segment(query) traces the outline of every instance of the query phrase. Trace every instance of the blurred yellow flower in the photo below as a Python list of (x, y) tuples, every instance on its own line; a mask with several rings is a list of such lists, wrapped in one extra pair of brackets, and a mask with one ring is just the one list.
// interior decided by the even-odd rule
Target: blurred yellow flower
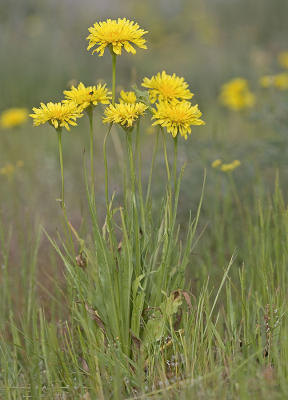
[(262, 76), (259, 80), (259, 84), (264, 88), (268, 88), (274, 86), (275, 80), (275, 76), (271, 75), (264, 75), (266, 76)]
[(278, 57), (278, 61), (280, 66), (286, 69), (288, 69), (288, 51), (284, 51), (280, 53), (279, 53)]
[(274, 80), (274, 84), (277, 89), (282, 90), (288, 90), (288, 73), (282, 73), (275, 75)]
[(223, 162), (219, 159), (217, 159), (215, 160), (211, 163), (211, 165), (214, 169), (215, 168), (219, 167), (222, 163)]
[(152, 120), (155, 119), (152, 126), (159, 125), (166, 128), (168, 132), (172, 134), (173, 137), (177, 137), (178, 133), (186, 139), (191, 132), (191, 125), (203, 125), (206, 123), (199, 118), (203, 115), (199, 109), (198, 110), (198, 105), (192, 106), (190, 102), (184, 100), (180, 101), (175, 100), (172, 102), (161, 102), (156, 104), (157, 109), (153, 109), (153, 115)]
[(23, 161), (19, 160), (15, 165), (11, 164), (10, 162), (6, 163), (4, 167), (0, 168), (0, 175), (6, 176), (9, 179), (13, 176), (17, 169), (23, 167)]
[(24, 164), (22, 160), (18, 160), (16, 164), (16, 167), (20, 168), (24, 166)]
[(137, 100), (135, 92), (131, 91), (125, 91), (121, 90), (120, 95), (119, 102), (122, 103), (132, 103), (130, 104), (136, 103)]
[(128, 53), (136, 54), (136, 49), (130, 44), (132, 43), (140, 48), (147, 49), (146, 40), (142, 36), (149, 32), (140, 29), (138, 24), (125, 18), (118, 18), (118, 20), (113, 20), (109, 19), (95, 24), (88, 29), (90, 33), (87, 39), (89, 43), (87, 50), (89, 50), (95, 46), (99, 46), (91, 52), (94, 54), (95, 52), (99, 53), (99, 56), (103, 56), (106, 47), (109, 47), (114, 54), (121, 55), (123, 46)]
[(230, 81), (223, 85), (221, 89), (220, 100), (222, 104), (231, 109), (235, 111), (238, 111), (243, 109), (252, 107), (255, 103), (255, 98), (254, 94), (250, 91), (247, 80), (241, 78), (237, 78)]
[(75, 102), (70, 102), (66, 104), (60, 103), (54, 103), (50, 102), (46, 104), (40, 103), (41, 107), (37, 108), (33, 107), (34, 114), (30, 114), (30, 117), (34, 119), (33, 123), (35, 127), (42, 124), (49, 123), (56, 129), (60, 127), (65, 127), (69, 132), (70, 128), (69, 125), (76, 126), (76, 119), (82, 117), (83, 115)]
[(126, 103), (122, 102), (114, 105), (110, 104), (104, 111), (105, 116), (103, 119), (103, 123), (114, 123), (122, 125), (122, 127), (127, 128), (131, 128), (136, 120), (140, 117), (144, 115), (145, 111), (148, 107), (144, 104), (140, 102), (136, 103)]
[(193, 95), (188, 88), (188, 84), (185, 82), (183, 77), (179, 77), (174, 74), (172, 75), (167, 74), (165, 70), (160, 73), (160, 71), (156, 76), (152, 76), (150, 79), (146, 77), (143, 79), (142, 86), (148, 88), (151, 102), (152, 103), (156, 102), (157, 100), (162, 101), (170, 101), (175, 99), (182, 100), (186, 100), (191, 99)]
[(237, 168), (237, 167), (241, 165), (240, 161), (238, 160), (234, 160), (233, 162), (225, 164), (222, 164), (220, 169), (222, 170), (220, 171), (226, 172), (230, 172)]
[(0, 117), (0, 126), (3, 128), (12, 128), (21, 125), (27, 121), (28, 117), (28, 110), (25, 108), (11, 108), (2, 112), (1, 116)]
[(0, 174), (8, 177), (8, 178), (10, 177), (14, 174), (15, 170), (15, 166), (10, 163), (7, 163), (4, 167), (0, 168)]
[(74, 102), (78, 105), (80, 110), (82, 111), (91, 105), (95, 106), (99, 103), (105, 104), (109, 104), (111, 97), (111, 92), (107, 89), (105, 84), (99, 84), (96, 86), (89, 86), (85, 87), (81, 81), (76, 89), (73, 85), (70, 90), (66, 90), (63, 92), (66, 98), (63, 101), (63, 103)]

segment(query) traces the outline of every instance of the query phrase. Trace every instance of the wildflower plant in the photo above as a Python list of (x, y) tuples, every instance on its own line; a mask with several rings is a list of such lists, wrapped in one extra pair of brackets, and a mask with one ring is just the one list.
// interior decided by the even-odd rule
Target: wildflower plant
[[(121, 91), (117, 104), (115, 91), (116, 77), (116, 55), (121, 55), (123, 49), (135, 55), (134, 45), (146, 49), (145, 39), (141, 36), (147, 33), (136, 24), (123, 18), (96, 23), (89, 30), (89, 49), (93, 48), (101, 57), (108, 46), (112, 55), (112, 93), (103, 85), (85, 87), (82, 83), (64, 92), (65, 98), (62, 103), (42, 105), (40, 109), (34, 108), (32, 116), (35, 126), (48, 122), (56, 128), (60, 139), (59, 143), (61, 174), (63, 179), (63, 168), (61, 138), (61, 128), (76, 124), (76, 119), (81, 117), (84, 111), (90, 112), (99, 104), (107, 105), (101, 118), (104, 125), (108, 125), (103, 141), (103, 152), (105, 171), (105, 188), (106, 210), (104, 226), (100, 225), (98, 212), (97, 195), (94, 191), (94, 179), (89, 183), (85, 172), (87, 195), (93, 236), (81, 237), (68, 219), (65, 208), (65, 222), (72, 238), (68, 245), (63, 238), (60, 244), (49, 238), (65, 264), (68, 283), (71, 288), (71, 316), (79, 334), (78, 340), (84, 354), (92, 344), (95, 356), (88, 367), (92, 372), (97, 365), (98, 375), (108, 368), (103, 358), (116, 356), (122, 377), (138, 359), (143, 371), (151, 353), (162, 349), (166, 338), (170, 335), (180, 339), (181, 314), (191, 309), (191, 301), (185, 285), (185, 273), (189, 264), (202, 200), (202, 194), (196, 218), (190, 218), (187, 230), (186, 241), (180, 243), (177, 222), (177, 210), (184, 167), (178, 171), (177, 142), (179, 135), (187, 139), (192, 126), (203, 125), (202, 114), (197, 105), (192, 105), (189, 101), (193, 96), (183, 78), (168, 74), (164, 71), (153, 79), (144, 78), (143, 85), (149, 93), (136, 89), (132, 91)], [(123, 190), (123, 204), (115, 207), (115, 196), (109, 194), (109, 172), (107, 156), (107, 142), (118, 130), (126, 148), (125, 175)], [(161, 208), (158, 215), (154, 215), (151, 191), (155, 158), (159, 150), (158, 141), (159, 131), (162, 131), (164, 157), (167, 175)], [(150, 120), (150, 125), (157, 127), (148, 183), (143, 182), (141, 171), (141, 121), (144, 117)], [(166, 144), (167, 138), (174, 141), (173, 168)], [(94, 137), (90, 113), (90, 139)], [(91, 150), (91, 176), (94, 170), (93, 155)], [(64, 203), (64, 186), (62, 186), (62, 198)], [(106, 372), (113, 376), (112, 370)]]
[(81, 110), (75, 102), (63, 103), (60, 102), (56, 103), (48, 102), (47, 104), (41, 103), (39, 108), (34, 107), (33, 110), (34, 113), (29, 116), (33, 118), (33, 122), (34, 126), (37, 126), (48, 123), (55, 128), (58, 135), (58, 141), (59, 155), (61, 175), (61, 196), (60, 201), (62, 209), (65, 209), (64, 192), (64, 172), (63, 161), (62, 138), (62, 129), (63, 127), (70, 131), (70, 126), (77, 126), (76, 119), (83, 117)]
[(90, 135), (90, 164), (91, 186), (91, 191), (94, 196), (94, 145), (93, 122), (93, 112), (95, 107), (100, 104), (109, 104), (111, 97), (111, 92), (106, 88), (106, 84), (101, 84), (90, 86), (85, 87), (81, 81), (76, 89), (73, 85), (70, 90), (64, 90), (65, 99), (63, 101), (64, 104), (76, 103), (78, 107), (81, 111), (85, 110), (87, 114), (89, 119)]

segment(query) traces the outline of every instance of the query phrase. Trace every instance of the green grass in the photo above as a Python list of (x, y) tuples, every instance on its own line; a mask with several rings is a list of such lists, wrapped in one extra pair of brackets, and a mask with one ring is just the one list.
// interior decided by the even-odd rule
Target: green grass
[[(67, 247), (64, 240), (55, 238), (46, 254), (50, 268), (57, 269), (57, 263), (52, 255), (54, 246), (66, 268), (66, 285), (58, 281), (56, 272), (49, 295), (49, 305), (43, 303), (39, 291), (46, 293), (37, 276), (38, 253), (39, 245), (43, 240), (43, 233), (35, 233), (30, 241), (19, 238), (21, 262), (16, 269), (10, 257), (11, 234), (5, 225), (1, 229), (1, 327), (1, 398), (15, 399), (30, 396), (34, 398), (86, 398), (89, 392), (90, 398), (215, 398), (262, 398), (269, 395), (273, 398), (283, 398), (287, 390), (287, 301), (286, 286), (288, 213), (277, 180), (273, 196), (254, 194), (247, 205), (240, 194), (230, 187), (200, 219), (196, 235), (187, 240), (191, 249), (191, 240), (199, 241), (187, 260), (186, 283), (172, 279), (173, 287), (157, 284), (157, 274), (161, 274), (161, 259), (165, 259), (165, 266), (171, 273), (171, 267), (181, 264), (181, 250), (186, 254), (177, 228), (169, 246), (163, 231), (172, 227), (162, 214), (169, 213), (169, 205), (163, 205), (160, 214), (154, 209), (155, 218), (148, 217), (154, 212), (148, 207), (146, 218), (147, 224), (140, 243), (141, 268), (158, 269), (156, 274), (137, 275), (137, 242), (135, 242), (135, 214), (129, 193), (127, 206), (133, 210), (117, 221), (118, 237), (122, 238), (122, 249), (113, 262), (113, 249), (118, 249), (118, 242), (106, 226), (103, 232), (92, 207), (91, 214), (93, 229), (82, 248), (88, 266), (84, 269), (79, 268)], [(130, 324), (125, 318), (131, 313)], [(16, 293), (17, 282), (21, 297)], [(144, 310), (144, 304), (152, 309)], [(126, 274), (120, 277), (119, 270)]]

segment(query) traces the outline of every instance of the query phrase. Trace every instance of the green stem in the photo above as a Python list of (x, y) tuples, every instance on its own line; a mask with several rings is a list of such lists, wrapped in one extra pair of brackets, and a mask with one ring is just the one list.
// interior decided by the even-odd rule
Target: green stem
[(134, 199), (135, 193), (135, 177), (134, 162), (133, 158), (132, 141), (132, 132), (126, 132), (127, 143), (128, 147), (128, 152), (130, 168), (130, 172), (131, 188), (132, 194)]
[(61, 178), (61, 205), (62, 209), (65, 209), (64, 192), (64, 176), (63, 161), (62, 142), (62, 128), (58, 128), (57, 130), (58, 136), (59, 158), (60, 162)]
[(88, 115), (89, 119), (89, 124), (90, 130), (89, 128), (90, 136), (90, 159), (91, 183), (91, 187), (92, 199), (94, 199), (95, 194), (94, 183), (95, 185), (94, 172), (94, 145), (93, 126), (93, 109), (91, 105), (87, 110)]
[(149, 177), (147, 190), (146, 199), (146, 208), (150, 197), (151, 188), (153, 172), (154, 168), (155, 161), (158, 148), (159, 133), (159, 129), (156, 134), (156, 138), (153, 152), (151, 165)]
[(146, 229), (145, 226), (145, 208), (143, 196), (142, 183), (142, 161), (141, 157), (140, 140), (140, 118), (137, 122), (136, 129), (136, 141), (135, 152), (136, 156), (135, 157), (137, 160), (138, 174), (138, 178), (137, 182), (140, 205), (141, 211), (141, 220), (142, 228), (145, 234)]
[(167, 153), (166, 138), (165, 134), (162, 128), (161, 128), (163, 140), (164, 152), (165, 163), (166, 167), (168, 181), (169, 187), (171, 183), (171, 176), (169, 164)]
[(174, 186), (174, 193), (176, 192), (177, 176), (177, 167), (178, 149), (178, 134), (174, 139), (174, 161), (173, 168)]
[(107, 152), (107, 140), (113, 124), (111, 123), (105, 136), (103, 146), (104, 165), (105, 167), (105, 193), (107, 212), (109, 209), (109, 200), (108, 181), (108, 171)]
[(114, 106), (115, 102), (116, 86), (116, 55), (113, 51), (112, 54), (112, 103)]

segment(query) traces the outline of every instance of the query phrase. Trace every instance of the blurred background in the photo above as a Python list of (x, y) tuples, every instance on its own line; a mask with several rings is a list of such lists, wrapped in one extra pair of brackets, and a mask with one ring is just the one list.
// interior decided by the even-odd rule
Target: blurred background
[[(0, 114), (11, 107), (32, 108), (42, 102), (62, 100), (62, 91), (80, 81), (87, 85), (103, 80), (111, 87), (111, 57), (107, 51), (103, 57), (93, 56), (86, 51), (88, 28), (95, 22), (110, 18), (125, 17), (137, 21), (142, 29), (147, 30), (148, 50), (138, 50), (135, 56), (125, 53), (117, 60), (117, 89), (129, 89), (132, 84), (140, 85), (144, 76), (151, 76), (162, 70), (185, 77), (194, 95), (193, 104), (198, 103), (207, 125), (196, 127), (187, 141), (181, 140), (179, 152), (180, 164), (187, 163), (181, 196), (179, 221), (186, 222), (189, 209), (195, 210), (199, 200), (205, 167), (207, 179), (201, 225), (209, 224), (216, 197), (221, 202), (233, 187), (243, 204), (249, 204), (253, 194), (269, 192), (274, 185), (276, 171), (280, 169), (280, 181), (287, 182), (288, 165), (287, 140), (287, 92), (260, 88), (259, 82), (260, 76), (281, 72), (277, 57), (280, 52), (288, 50), (288, 0), (147, 0), (143, 1), (127, 0), (116, 1), (108, 0), (0, 0), (0, 46), (1, 52), (0, 75)], [(19, 242), (28, 240), (29, 233), (40, 224), (53, 234), (58, 228), (60, 208), (56, 200), (60, 184), (57, 142), (54, 130), (48, 126), (34, 128), (30, 119), (24, 124), (14, 127), (2, 127), (0, 131), (0, 204), (1, 219), (12, 232), (13, 257), (19, 262), (18, 252)], [(64, 161), (68, 214), (78, 230), (82, 226), (87, 208), (82, 167), (89, 141), (87, 120), (83, 118), (77, 127), (64, 135)], [(236, 77), (246, 78), (256, 98), (255, 107), (237, 112), (224, 107), (218, 102), (222, 84)], [(102, 144), (105, 131), (101, 123), (99, 110), (95, 129), (97, 162), (96, 169), (96, 191), (99, 204), (104, 204), (104, 186)], [(121, 171), (117, 149), (110, 142), (109, 157), (112, 178), (112, 189), (121, 196)], [(147, 123), (142, 139), (143, 153), (143, 176), (147, 179), (151, 158), (151, 147), (155, 138)], [(157, 159), (154, 189), (156, 205), (163, 190), (161, 178), (165, 172), (161, 150)], [(230, 175), (212, 168), (210, 163), (219, 158), (229, 163), (237, 158), (242, 164)], [(45, 268), (50, 268), (45, 245), (41, 257)]]

